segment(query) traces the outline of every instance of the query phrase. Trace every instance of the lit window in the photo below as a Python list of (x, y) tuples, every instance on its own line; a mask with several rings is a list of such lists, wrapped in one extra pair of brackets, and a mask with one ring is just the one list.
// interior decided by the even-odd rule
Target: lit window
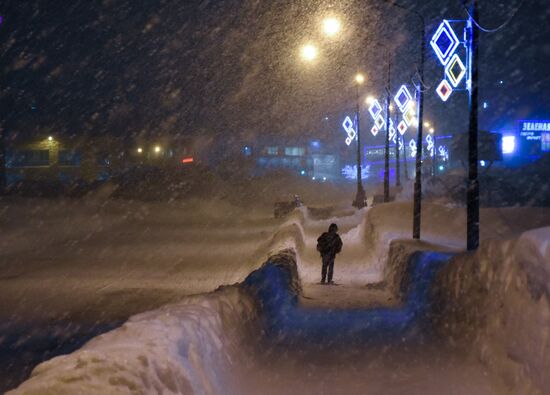
[(504, 136), (502, 139), (502, 153), (505, 154), (509, 154), (514, 152), (515, 148), (515, 136)]
[(270, 155), (278, 155), (278, 147), (269, 146), (271, 147), (267, 147), (267, 154)]
[(546, 152), (550, 151), (550, 133), (543, 133), (545, 132), (541, 133), (541, 150), (545, 152)]
[(288, 156), (303, 156), (305, 153), (305, 148), (299, 147), (285, 147), (285, 155)]

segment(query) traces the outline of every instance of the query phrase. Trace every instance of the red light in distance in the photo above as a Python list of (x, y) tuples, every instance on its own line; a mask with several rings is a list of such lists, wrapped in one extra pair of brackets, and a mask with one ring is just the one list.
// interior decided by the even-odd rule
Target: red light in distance
[(181, 161), (181, 163), (185, 164), (192, 163), (194, 162), (194, 158), (192, 157), (188, 157), (190, 158), (183, 158)]

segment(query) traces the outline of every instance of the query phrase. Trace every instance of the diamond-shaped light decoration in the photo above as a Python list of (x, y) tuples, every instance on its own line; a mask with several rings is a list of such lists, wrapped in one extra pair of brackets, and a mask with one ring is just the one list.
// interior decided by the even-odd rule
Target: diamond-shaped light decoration
[(349, 116), (347, 116), (344, 121), (342, 125), (346, 132), (347, 132), (348, 136), (346, 139), (346, 144), (349, 146), (353, 140), (356, 136), (356, 133), (354, 129), (354, 124), (352, 120), (351, 120)]
[(394, 140), (397, 133), (393, 125), (393, 122), (390, 122), (389, 134), (389, 138), (390, 140)]
[(447, 20), (444, 20), (439, 26), (430, 43), (432, 47), (438, 58), (443, 65), (446, 65), (458, 46), (460, 42), (457, 37)]
[(409, 126), (414, 122), (415, 118), (415, 111), (413, 107), (414, 106), (409, 106), (408, 108), (403, 115), (403, 118), (408, 127)]
[(466, 68), (458, 55), (455, 53), (445, 68), (445, 74), (451, 83), (454, 88), (456, 88), (460, 82), (464, 77), (466, 73)]
[(376, 126), (379, 130), (384, 128), (385, 124), (385, 122), (382, 116), (381, 115), (376, 118), (375, 123)]
[(402, 113), (407, 109), (407, 107), (412, 99), (412, 97), (410, 93), (405, 85), (402, 85), (394, 98), (394, 100), (398, 106), (398, 107)]
[(376, 120), (381, 113), (382, 112), (382, 108), (378, 101), (375, 99), (372, 103), (370, 107), (369, 106), (369, 111), (374, 121), (375, 120)]
[(452, 87), (451, 86), (447, 81), (445, 78), (438, 86), (436, 90), (437, 93), (441, 99), (445, 102), (447, 101), (453, 91)]
[(398, 125), (398, 127), (397, 128), (400, 134), (400, 135), (404, 135), (407, 130), (407, 124), (402, 120)]
[(410, 139), (409, 146), (411, 151), (410, 153), (411, 157), (415, 157), (417, 152), (417, 145), (415, 140), (413, 138), (411, 141)]
[(349, 116), (347, 116), (344, 121), (342, 125), (344, 129), (348, 132), (348, 130), (353, 129), (353, 121), (351, 120)]
[(373, 126), (371, 129), (371, 134), (372, 132), (373, 136), (376, 136), (378, 134), (379, 130), (377, 127), (378, 126)]

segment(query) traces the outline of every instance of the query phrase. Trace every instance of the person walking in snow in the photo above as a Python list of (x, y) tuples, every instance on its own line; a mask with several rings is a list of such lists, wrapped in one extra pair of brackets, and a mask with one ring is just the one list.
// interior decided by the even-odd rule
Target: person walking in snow
[(337, 232), (338, 232), (338, 226), (333, 222), (329, 227), (328, 232), (324, 232), (317, 240), (317, 249), (320, 253), (322, 260), (322, 271), (321, 284), (325, 284), (325, 280), (327, 280), (327, 268), (328, 270), (328, 284), (334, 284), (333, 279), (332, 281), (333, 276), (335, 257), (337, 253), (341, 251), (343, 244), (341, 239)]

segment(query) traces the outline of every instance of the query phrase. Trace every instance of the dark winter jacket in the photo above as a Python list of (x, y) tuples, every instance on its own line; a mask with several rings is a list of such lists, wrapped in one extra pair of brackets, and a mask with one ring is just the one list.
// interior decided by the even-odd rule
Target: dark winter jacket
[(317, 249), (321, 254), (321, 256), (326, 256), (326, 255), (334, 257), (338, 253), (341, 251), (343, 243), (339, 235), (335, 232), (324, 232), (317, 240)]

